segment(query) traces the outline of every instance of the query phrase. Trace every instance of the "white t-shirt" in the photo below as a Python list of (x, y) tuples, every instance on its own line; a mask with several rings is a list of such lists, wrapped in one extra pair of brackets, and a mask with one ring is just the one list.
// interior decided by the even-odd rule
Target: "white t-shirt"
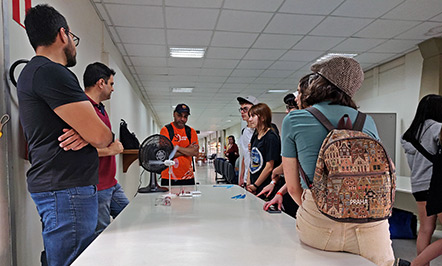
[[(254, 132), (254, 128), (245, 127), (240, 137), (239, 142), (240, 159), (241, 161), (243, 157), (244, 159), (244, 164), (245, 168), (244, 173), (244, 182), (246, 182), (250, 163), (250, 154), (248, 146), (250, 142), (252, 136)], [(242, 169), (239, 170), (242, 171)], [(241, 163), (240, 166), (241, 168)]]

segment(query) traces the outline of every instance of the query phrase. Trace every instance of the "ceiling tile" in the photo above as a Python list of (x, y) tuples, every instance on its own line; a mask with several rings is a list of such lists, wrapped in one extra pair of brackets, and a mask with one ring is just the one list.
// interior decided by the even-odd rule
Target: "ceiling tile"
[(206, 53), (206, 58), (225, 59), (241, 59), (247, 51), (247, 49), (237, 48), (224, 48), (210, 47)]
[(185, 75), (192, 76), (198, 76), (201, 70), (200, 68), (192, 68), (186, 67), (182, 67), (180, 68), (169, 68), (169, 74), (172, 75), (180, 75), (187, 76)]
[(288, 70), (275, 70), (271, 69), (273, 70), (267, 70), (263, 72), (260, 76), (261, 77), (279, 78), (285, 78), (291, 75), (294, 71)]
[(343, 2), (345, 0), (311, 0), (307, 1), (303, 0), (289, 0), (291, 1), (286, 1), (280, 9), (279, 12), (293, 13), (302, 14), (310, 14), (327, 15)]
[(122, 27), (115, 27), (119, 35), (124, 43), (143, 44), (165, 44), (165, 34), (163, 29), (148, 29), (144, 28)]
[(276, 62), (273, 60), (241, 60), (237, 67), (239, 69), (266, 69), (274, 62)]
[(383, 53), (364, 53), (362, 54), (355, 57), (355, 58), (358, 62), (363, 63), (375, 63), (385, 59), (385, 58), (389, 58), (398, 55), (394, 53), (387, 53), (389, 54)]
[(169, 73), (169, 72), (168, 68), (150, 67), (143, 67), (135, 66), (137, 73), (143, 75), (143, 74), (158, 75), (168, 75)]
[(298, 50), (302, 49), (316, 51), (314, 50), (321, 51), (327, 51), (341, 42), (345, 40), (345, 38), (331, 37), (322, 37), (310, 36), (306, 36), (299, 42), (293, 48), (293, 49)]
[(306, 62), (292, 61), (276, 61), (270, 68), (270, 69), (283, 70), (291, 70), (295, 71), (300, 68), (306, 64)]
[(168, 6), (190, 7), (212, 8), (220, 8), (222, 4), (223, 0), (209, 0), (211, 1), (203, 0), (165, 0), (165, 5)]
[(255, 77), (230, 77), (225, 81), (228, 83), (237, 83), (242, 84), (240, 83), (247, 84), (253, 82), (255, 79)]
[(115, 42), (119, 43), (122, 42), (116, 30), (115, 31), (115, 27), (109, 27), (109, 30), (111, 34), (111, 36)]
[(170, 28), (167, 32), (167, 41), (170, 46), (187, 46), (202, 47), (206, 47), (209, 45), (213, 31), (201, 30), (170, 30)]
[(171, 67), (183, 67), (194, 68), (198, 68), (202, 67), (203, 59), (199, 59), (191, 58), (193, 59), (187, 58), (168, 58), (168, 66)]
[(404, 32), (420, 23), (416, 21), (400, 21), (388, 20), (378, 19), (354, 35), (358, 37), (375, 38), (391, 38)]
[(221, 77), (205, 76), (199, 76), (197, 79), (198, 82), (203, 83), (205, 82), (210, 83), (224, 83), (227, 78), (225, 77)]
[(170, 75), (169, 74), (168, 79), (170, 86), (172, 86), (177, 87), (177, 86), (181, 87), (185, 87), (186, 86), (182, 83), (190, 83), (192, 84), (197, 81), (197, 76), (183, 75)]
[(106, 9), (105, 11), (104, 5), (97, 3), (95, 4), (98, 10), (99, 14), (104, 21), (109, 25), (111, 25), (111, 23), (108, 15)]
[(311, 33), (312, 35), (331, 36), (351, 36), (355, 33), (363, 28), (373, 21), (372, 19), (354, 18), (332, 17), (328, 17), (317, 26)]
[(127, 53), (123, 44), (121, 43), (116, 43), (116, 45), (121, 53), (123, 55), (127, 55)]
[(431, 17), (431, 21), (442, 22), (442, 13), (432, 18)]
[(403, 53), (403, 52), (418, 48), (417, 45), (420, 41), (418, 40), (389, 40), (382, 44), (369, 51), (369, 52), (382, 53)]
[(149, 6), (120, 5), (116, 4), (106, 4), (105, 6), (108, 11), (111, 18), (115, 26), (121, 26), (144, 27), (149, 27), (154, 28), (163, 27), (163, 13), (161, 7)]
[(390, 0), (386, 1), (372, 0), (353, 0), (349, 1), (346, 1), (335, 10), (332, 15), (349, 17), (358, 18), (378, 18), (402, 2), (404, 0)]
[(254, 84), (276, 84), (282, 80), (282, 78), (270, 78), (264, 77), (266, 78), (260, 77), (255, 80), (254, 79)]
[(273, 1), (265, 0), (240, 0), (242, 1), (234, 0), (225, 0), (223, 8), (228, 9), (246, 10), (253, 11), (263, 11), (272, 12), (276, 11), (284, 0), (271, 0)]
[(172, 29), (191, 29), (196, 30), (203, 29), (214, 29), (216, 21), (219, 11), (214, 9), (187, 8), (166, 7), (165, 11), (166, 15), (166, 24), (167, 28)]
[(424, 40), (431, 36), (437, 37), (438, 36), (442, 36), (442, 23), (432, 22), (425, 22), (421, 24), (395, 37), (395, 39), (407, 39)]
[(263, 49), (250, 49), (245, 56), (244, 59), (246, 59), (251, 60), (249, 59), (256, 60), (275, 60), (277, 59), (287, 51), (285, 50), (281, 50)]
[(270, 34), (261, 34), (256, 41), (253, 46), (253, 48), (260, 48), (281, 49), (288, 49), (290, 48), (299, 41), (302, 37), (302, 35), (290, 35)]
[(221, 13), (217, 26), (217, 30), (235, 31), (248, 32), (261, 32), (272, 16), (272, 13), (264, 13), (244, 11), (224, 10)]
[(338, 52), (364, 52), (380, 44), (386, 40), (384, 39), (378, 39), (358, 38), (348, 38), (343, 42), (333, 48), (332, 50)]
[(276, 14), (266, 28), (264, 32), (267, 33), (295, 34), (305, 34), (307, 33), (323, 20), (324, 16), (311, 16), (303, 15), (281, 14)]
[(238, 60), (234, 60), (216, 59), (205, 59), (203, 65), (204, 68), (235, 68), (239, 61)]
[(224, 32), (216, 31), (213, 37), (211, 44), (211, 46), (224, 47), (234, 47), (247, 48), (251, 46), (257, 38), (258, 34), (247, 33), (229, 32)]
[(325, 53), (318, 51), (300, 51), (292, 50), (288, 52), (279, 60), (296, 61), (300, 61), (307, 62), (315, 60)]
[(260, 75), (263, 71), (264, 70), (254, 69), (236, 69), (232, 72), (231, 76), (236, 77), (256, 77)]
[(147, 57), (142, 57), (138, 56), (136, 57), (132, 56), (130, 58), (134, 66), (153, 66), (166, 67), (167, 65), (167, 59), (165, 58)]
[(400, 5), (383, 16), (383, 18), (391, 19), (406, 20), (421, 20), (421, 21), (429, 19), (441, 13), (442, 11), (442, 2), (439, 0), (424, 0), (426, 1), (418, 0), (407, 0)]
[(166, 51), (164, 46), (156, 45), (152, 45), (132, 44), (125, 44), (125, 46), (127, 50), (128, 55), (133, 56), (143, 56), (162, 57), (166, 57)]

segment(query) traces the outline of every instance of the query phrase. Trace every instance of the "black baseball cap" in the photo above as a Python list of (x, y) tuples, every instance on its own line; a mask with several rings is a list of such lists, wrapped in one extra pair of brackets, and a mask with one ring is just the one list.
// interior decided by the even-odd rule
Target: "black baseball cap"
[(175, 109), (174, 112), (180, 113), (180, 114), (184, 112), (187, 112), (190, 116), (190, 109), (186, 104), (182, 103), (180, 104), (178, 104)]

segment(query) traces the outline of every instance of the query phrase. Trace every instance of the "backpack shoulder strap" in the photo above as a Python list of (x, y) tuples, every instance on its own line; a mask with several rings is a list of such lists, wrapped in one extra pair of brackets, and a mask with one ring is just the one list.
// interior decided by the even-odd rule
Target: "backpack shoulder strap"
[(191, 138), (191, 128), (189, 126), (185, 125), (185, 131), (188, 141), (189, 139), (189, 144), (190, 144), (192, 143)]
[(335, 129), (335, 128), (327, 118), (317, 109), (313, 107), (309, 107), (305, 109), (305, 110), (311, 113), (328, 131)]
[(413, 139), (410, 143), (427, 159), (433, 163), (434, 163), (435, 156), (429, 153), (417, 140)]
[(172, 141), (174, 136), (174, 130), (172, 125), (171, 124), (167, 124), (166, 126), (165, 124), (166, 129), (168, 130), (169, 136), (170, 141)]
[(362, 131), (363, 127), (365, 123), (366, 118), (366, 114), (358, 111), (358, 113), (354, 124), (353, 125), (353, 130), (358, 131)]

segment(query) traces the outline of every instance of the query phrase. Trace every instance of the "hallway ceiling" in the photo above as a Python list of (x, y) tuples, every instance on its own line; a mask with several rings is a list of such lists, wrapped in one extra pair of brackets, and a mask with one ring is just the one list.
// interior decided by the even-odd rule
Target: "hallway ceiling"
[[(425, 40), (442, 35), (442, 0), (225, 0), (92, 0), (93, 4), (106, 26), (146, 99), (161, 124), (169, 123), (172, 118), (172, 106), (184, 102), (190, 106), (191, 114), (188, 124), (200, 131), (224, 129), (238, 123), (240, 119), (236, 97), (251, 95), (268, 104), (272, 109), (283, 105), (282, 98), (288, 93), (269, 93), (268, 89), (287, 89), (294, 92), (299, 78), (309, 72), (309, 66), (318, 58), (328, 53), (355, 53), (365, 71), (418, 48), (417, 44)], [(206, 55), (201, 59), (170, 58), (169, 47), (206, 48)], [(173, 93), (171, 87), (194, 87), (193, 93)]]

